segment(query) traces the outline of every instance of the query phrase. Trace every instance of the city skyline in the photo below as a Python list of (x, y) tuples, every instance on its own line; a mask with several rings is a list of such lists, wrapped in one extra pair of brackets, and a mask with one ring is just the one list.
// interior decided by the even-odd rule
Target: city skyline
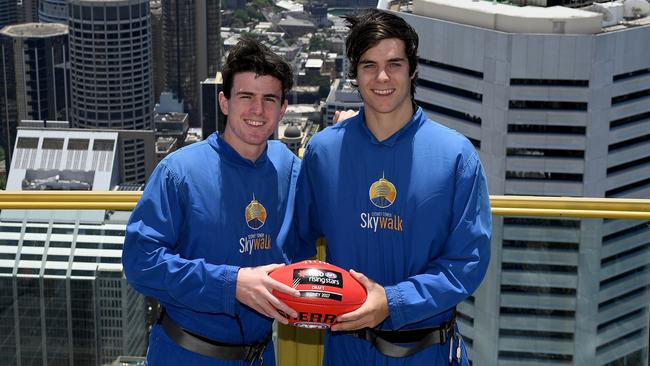
[[(563, 5), (567, 7), (536, 8), (467, 0), (416, 0), (390, 8), (412, 25), (421, 36), (415, 101), (432, 119), (465, 135), (478, 151), (486, 171), (491, 195), (650, 198), (650, 18), (628, 9), (621, 1), (523, 1), (521, 5)], [(47, 61), (57, 78), (71, 78), (67, 82), (45, 83), (50, 89), (41, 93), (58, 102), (71, 100), (52, 117), (43, 118), (35, 104), (22, 102), (33, 109), (21, 119), (0, 115), (0, 125), (19, 124), (20, 119), (45, 120), (65, 131), (64, 120), (80, 134), (79, 128), (115, 134), (111, 160), (112, 188), (127, 183), (143, 184), (156, 161), (174, 150), (224, 126), (216, 121), (219, 61), (242, 36), (256, 37), (295, 66), (296, 87), (289, 97), (290, 109), (275, 136), (298, 154), (312, 134), (330, 124), (335, 110), (360, 107), (362, 100), (346, 76), (344, 40), (347, 32), (340, 19), (331, 14), (324, 19), (322, 1), (300, 9), (306, 2), (282, 1), (282, 7), (263, 6), (264, 0), (255, 1), (242, 8), (239, 1), (222, 1), (220, 6), (209, 7), (210, 0), (184, 1), (150, 0), (69, 0), (41, 0), (37, 15), (43, 22), (66, 23), (67, 41), (57, 43), (70, 53), (69, 61)], [(505, 217), (495, 218), (491, 267), (481, 288), (459, 307), (459, 322), (471, 358), (479, 365), (648, 365), (650, 335), (650, 226), (642, 220)], [(62, 222), (3, 223), (11, 215), (9, 209), (0, 219), (0, 262), (15, 276), (36, 267), (45, 276), (57, 241), (68, 242), (66, 276), (78, 265), (73, 253), (82, 231), (91, 228), (77, 222), (72, 235), (56, 241), (50, 237)], [(70, 138), (42, 137), (35, 145), (23, 129), (20, 145), (16, 138), (4, 151), (8, 158), (14, 145), (21, 154), (22, 167), (38, 184), (47, 177), (39, 173), (58, 160), (66, 164), (85, 151), (88, 157), (98, 153), (90, 142), (83, 149)], [(0, 267), (0, 291), (14, 299), (23, 284), (26, 296), (15, 302), (35, 317), (70, 311), (70, 289), (49, 281), (11, 279)], [(39, 364), (48, 364), (46, 358), (65, 359), (66, 350), (52, 345), (45, 351), (35, 343), (48, 343), (50, 320), (20, 322), (12, 309), (0, 313), (14, 347), (21, 342), (28, 344), (21, 352), (36, 352)], [(94, 293), (92, 301), (113, 296), (97, 287), (100, 282), (130, 291), (115, 267), (106, 273), (97, 271), (78, 286)], [(12, 6), (16, 2), (0, 0), (0, 29), (25, 17), (26, 9)], [(182, 111), (154, 115), (155, 106), (164, 91), (171, 92)], [(100, 251), (108, 241), (117, 249), (118, 236), (94, 237)], [(156, 145), (150, 135), (125, 135), (119, 139), (117, 129), (156, 135)], [(102, 213), (102, 226), (125, 216)], [(24, 176), (7, 183), (7, 189), (21, 189)], [(44, 231), (49, 240), (32, 239), (31, 229)], [(20, 338), (28, 328), (38, 329), (38, 338)], [(71, 168), (89, 175), (97, 166)], [(116, 351), (107, 352), (102, 362), (117, 358)], [(88, 303), (97, 318), (102, 306)], [(0, 363), (12, 364), (11, 357), (0, 354)], [(329, 1), (329, 8), (347, 5), (342, 1)], [(42, 243), (40, 250), (25, 244), (31, 241)], [(139, 342), (132, 356), (143, 356)], [(115, 345), (123, 330), (106, 343)], [(52, 320), (72, 335), (72, 328)], [(3, 89), (19, 92), (4, 81)], [(129, 293), (127, 302), (141, 301)], [(101, 349), (95, 335), (93, 349)], [(126, 331), (142, 335), (145, 329)], [(210, 125), (196, 121), (215, 119)]]

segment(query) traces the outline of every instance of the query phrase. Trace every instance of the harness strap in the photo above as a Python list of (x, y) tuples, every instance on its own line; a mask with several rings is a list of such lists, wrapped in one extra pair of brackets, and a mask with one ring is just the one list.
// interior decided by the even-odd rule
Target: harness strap
[[(450, 320), (441, 326), (414, 330), (394, 331), (389, 331), (366, 328), (349, 333), (351, 335), (369, 342), (380, 352), (385, 355), (391, 357), (400, 358), (407, 357), (414, 354), (435, 344), (444, 344), (455, 332), (455, 312)], [(401, 344), (409, 344), (409, 346), (399, 345)]]
[(184, 329), (177, 324), (164, 312), (160, 316), (159, 321), (168, 336), (181, 347), (198, 354), (222, 360), (239, 360), (252, 361), (261, 359), (264, 349), (270, 340), (273, 332), (269, 332), (261, 342), (249, 345), (240, 345), (224, 343), (205, 337), (194, 334)]

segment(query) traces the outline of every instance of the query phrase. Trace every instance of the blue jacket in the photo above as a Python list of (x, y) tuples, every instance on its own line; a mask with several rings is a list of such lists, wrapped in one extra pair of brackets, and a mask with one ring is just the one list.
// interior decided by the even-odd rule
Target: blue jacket
[(385, 141), (379, 142), (365, 125), (363, 110), (356, 116), (316, 134), (311, 140), (304, 157), (297, 191), (296, 214), (302, 239), (309, 244), (322, 234), (326, 239), (327, 260), (346, 269), (358, 270), (385, 287), (390, 316), (379, 327), (385, 329), (410, 329), (438, 325), (450, 318), (452, 309), (478, 287), (486, 272), (490, 256), (491, 216), (487, 186), (480, 160), (474, 148), (464, 136), (430, 120), (419, 107), (412, 119), (405, 126)]
[(127, 279), (135, 289), (160, 301), (172, 319), (189, 331), (227, 343), (253, 343), (263, 338), (270, 329), (272, 320), (239, 303), (235, 298), (237, 272), (240, 267), (249, 267), (272, 263), (288, 263), (294, 256), (296, 249), (295, 233), (292, 227), (296, 180), (299, 172), (300, 161), (281, 142), (269, 141), (267, 149), (254, 163), (242, 157), (217, 134), (213, 134), (205, 141), (193, 144), (172, 154), (160, 162), (148, 181), (142, 197), (133, 211), (128, 224), (122, 260)]

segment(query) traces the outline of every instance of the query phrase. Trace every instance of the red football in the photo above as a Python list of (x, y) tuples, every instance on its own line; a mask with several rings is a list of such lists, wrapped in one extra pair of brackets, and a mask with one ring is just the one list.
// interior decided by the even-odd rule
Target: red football
[(351, 276), (349, 272), (337, 266), (322, 261), (312, 260), (307, 260), (282, 267), (268, 274), (273, 278), (298, 290), (302, 296), (296, 297), (273, 290), (274, 295), (298, 313), (295, 319), (280, 311), (280, 314), (286, 317), (291, 325), (308, 328), (328, 328), (335, 323), (337, 316), (356, 310), (365, 302), (367, 295), (364, 286)]

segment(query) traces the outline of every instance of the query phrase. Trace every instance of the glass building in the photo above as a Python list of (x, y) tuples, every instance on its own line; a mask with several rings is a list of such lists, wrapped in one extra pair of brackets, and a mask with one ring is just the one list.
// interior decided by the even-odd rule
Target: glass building
[(164, 84), (166, 90), (172, 92), (180, 100), (184, 102), (184, 112), (189, 113), (190, 127), (201, 127), (201, 81), (216, 75), (220, 63), (221, 53), (220, 30), (220, 2), (209, 0), (194, 0), (190, 1), (176, 0), (162, 0), (162, 35), (165, 79)]
[(67, 82), (68, 74), (66, 67), (68, 60), (68, 26), (59, 24), (25, 23), (5, 27), (0, 32), (0, 126), (2, 146), (6, 152), (7, 167), (10, 163), (16, 134), (16, 127), (21, 120), (64, 120), (68, 118), (69, 106), (69, 86)]

